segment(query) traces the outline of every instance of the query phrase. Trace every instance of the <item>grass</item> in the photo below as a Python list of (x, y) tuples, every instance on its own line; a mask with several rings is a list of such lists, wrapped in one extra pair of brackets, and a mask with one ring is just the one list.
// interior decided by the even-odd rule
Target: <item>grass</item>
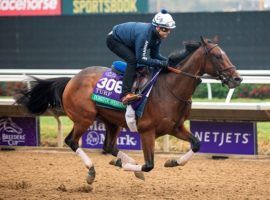
[[(53, 117), (40, 117), (40, 129), (41, 139), (57, 138), (57, 120)], [(71, 131), (72, 127), (72, 121), (67, 117), (60, 117), (61, 122), (63, 126), (63, 132), (65, 136)]]
[(259, 140), (266, 141), (270, 142), (270, 122), (261, 122), (257, 123), (258, 141)]
[[(40, 117), (40, 136), (41, 146), (57, 146), (57, 135), (58, 129), (57, 120), (53, 117)], [(67, 117), (60, 117), (61, 122), (63, 130), (63, 133), (64, 137), (72, 130), (73, 124), (71, 120)]]

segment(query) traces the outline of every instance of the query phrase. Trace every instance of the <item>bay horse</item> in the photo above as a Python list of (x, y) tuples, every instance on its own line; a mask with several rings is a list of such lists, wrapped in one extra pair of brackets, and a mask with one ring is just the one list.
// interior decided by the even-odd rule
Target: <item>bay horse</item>
[(194, 45), (190, 45), (188, 54), (186, 58), (182, 60), (179, 52), (172, 53), (169, 57), (169, 63), (175, 67), (168, 67), (169, 70), (164, 70), (160, 74), (150, 94), (143, 113), (142, 117), (137, 119), (137, 127), (140, 134), (145, 163), (142, 165), (137, 164), (135, 160), (117, 148), (116, 140), (122, 126), (127, 128), (124, 111), (114, 110), (98, 106), (90, 97), (96, 84), (102, 75), (109, 68), (95, 66), (86, 68), (82, 70), (72, 78), (55, 78), (43, 80), (35, 78), (33, 89), (28, 89), (22, 90), (20, 98), (17, 98), (16, 102), (26, 107), (29, 112), (37, 115), (43, 113), (48, 109), (62, 109), (67, 116), (74, 122), (73, 128), (65, 139), (65, 143), (78, 155), (79, 155), (88, 169), (87, 181), (90, 185), (95, 179), (95, 170), (94, 165), (89, 157), (79, 146), (78, 142), (82, 135), (97, 118), (104, 122), (106, 129), (106, 135), (103, 149), (106, 153), (110, 153), (117, 158), (115, 165), (120, 165), (122, 169), (142, 173), (151, 171), (154, 167), (154, 155), (155, 139), (166, 134), (172, 135), (179, 139), (187, 141), (191, 144), (191, 148), (188, 152), (178, 159), (170, 159), (165, 163), (165, 167), (183, 166), (200, 148), (200, 141), (188, 130), (182, 125), (189, 115), (191, 108), (191, 98), (197, 86), (201, 81), (202, 75), (207, 74), (219, 80), (230, 88), (234, 88), (240, 85), (242, 79), (234, 66), (224, 51), (220, 48), (215, 40), (211, 40), (201, 37), (201, 41)]

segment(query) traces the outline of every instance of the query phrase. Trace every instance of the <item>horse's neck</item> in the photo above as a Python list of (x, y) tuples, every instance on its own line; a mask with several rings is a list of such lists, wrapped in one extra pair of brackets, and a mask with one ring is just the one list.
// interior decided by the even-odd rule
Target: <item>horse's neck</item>
[[(189, 100), (194, 92), (198, 84), (198, 80), (195, 78), (193, 78), (183, 74), (182, 75), (178, 74), (176, 74), (172, 72), (171, 74), (170, 72), (166, 78), (167, 83), (171, 86), (170, 87), (172, 92), (177, 95), (182, 99), (185, 100)], [(184, 62), (178, 68), (182, 71), (194, 76), (200, 76), (202, 72), (201, 68), (204, 64), (204, 60), (203, 53), (200, 48)]]

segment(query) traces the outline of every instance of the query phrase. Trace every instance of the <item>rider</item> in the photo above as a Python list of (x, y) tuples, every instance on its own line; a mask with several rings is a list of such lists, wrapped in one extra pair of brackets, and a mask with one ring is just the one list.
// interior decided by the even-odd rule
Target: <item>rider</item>
[[(132, 84), (134, 80), (135, 72), (137, 65), (146, 65), (152, 67), (159, 67), (163, 68), (167, 67), (168, 63), (167, 58), (160, 55), (159, 51), (161, 40), (167, 38), (171, 31), (171, 29), (175, 29), (175, 22), (172, 17), (165, 9), (155, 15), (151, 23), (133, 22), (129, 22), (117, 25), (113, 27), (112, 31), (108, 34), (107, 39), (107, 45), (109, 49), (121, 58), (127, 62), (127, 65), (123, 79), (123, 83), (122, 90), (121, 99), (124, 104), (128, 103), (130, 101), (140, 98), (137, 94), (131, 93)], [(150, 50), (150, 56), (146, 55), (148, 50)]]

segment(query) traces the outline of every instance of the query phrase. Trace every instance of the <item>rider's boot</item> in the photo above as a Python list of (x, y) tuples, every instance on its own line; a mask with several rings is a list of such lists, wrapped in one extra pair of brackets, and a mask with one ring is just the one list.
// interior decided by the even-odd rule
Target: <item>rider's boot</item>
[(124, 104), (128, 104), (130, 101), (134, 101), (140, 98), (141, 98), (141, 96), (137, 94), (131, 93), (126, 94), (122, 99), (122, 103)]

